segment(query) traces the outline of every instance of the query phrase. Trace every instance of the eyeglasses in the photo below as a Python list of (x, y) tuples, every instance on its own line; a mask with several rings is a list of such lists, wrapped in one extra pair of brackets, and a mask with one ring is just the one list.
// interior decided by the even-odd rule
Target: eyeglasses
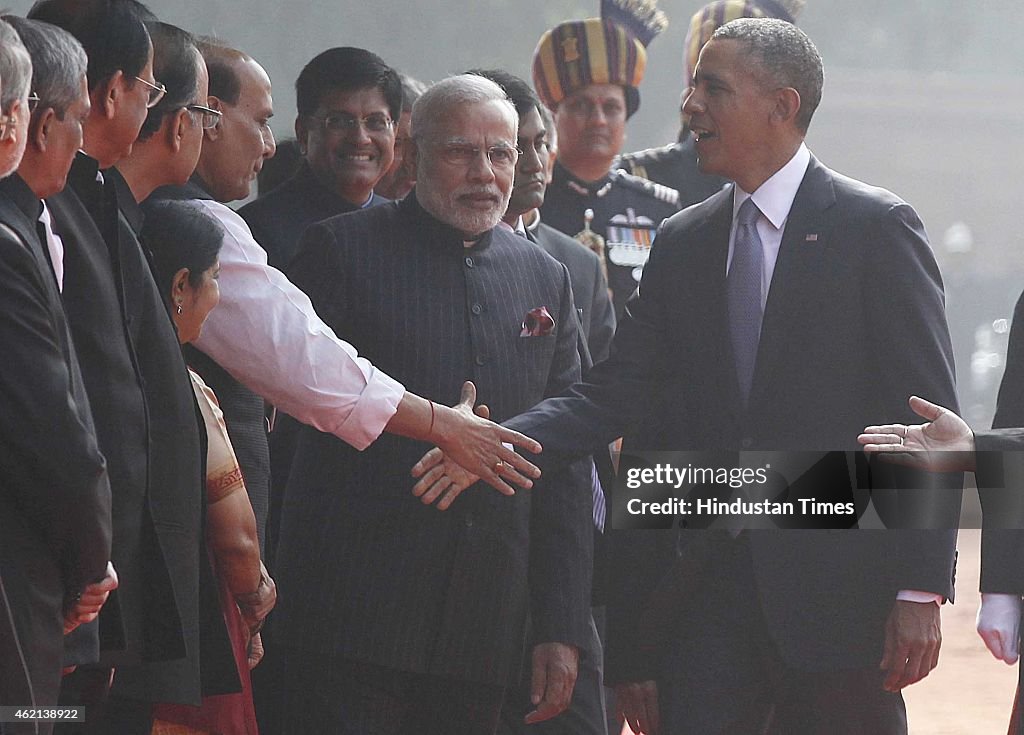
[(222, 116), (223, 112), (198, 104), (190, 104), (185, 107), (189, 112), (197, 114), (202, 129), (205, 130), (215, 128)]
[(150, 88), (148, 95), (148, 100), (146, 105), (147, 109), (152, 108), (157, 105), (167, 92), (166, 86), (158, 82), (153, 83), (135, 75), (135, 79)]
[(495, 145), (486, 149), (462, 144), (445, 144), (439, 147), (441, 158), (446, 162), (454, 166), (467, 167), (479, 158), (480, 154), (484, 153), (492, 169), (514, 169), (519, 156), (522, 152), (519, 148), (506, 145)]
[(346, 133), (358, 129), (361, 125), (369, 132), (383, 132), (392, 127), (395, 121), (383, 113), (376, 113), (360, 118), (344, 113), (335, 113), (322, 117), (312, 117), (312, 119), (320, 121), (326, 131), (333, 133)]
[(27, 96), (28, 105), (29, 113), (34, 112), (40, 101), (40, 98), (37, 93), (33, 92)]

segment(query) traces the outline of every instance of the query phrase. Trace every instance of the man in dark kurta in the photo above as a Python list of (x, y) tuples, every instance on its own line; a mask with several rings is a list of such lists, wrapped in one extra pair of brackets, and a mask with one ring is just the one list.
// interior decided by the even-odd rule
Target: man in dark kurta
[[(283, 663), (282, 705), (290, 715), (282, 732), (492, 733), (506, 688), (518, 680), (528, 611), (533, 625), (534, 720), (554, 716), (568, 704), (581, 647), (588, 641), (592, 525), (590, 487), (577, 487), (566, 470), (549, 469), (531, 491), (506, 497), (478, 487), (443, 514), (413, 499), (409, 469), (426, 446), (387, 435), (361, 453), (331, 436), (303, 427), (285, 500), (277, 562), (281, 601), (273, 624)], [(456, 398), (465, 379), (473, 379), (493, 418), (500, 420), (563, 388), (579, 374), (577, 321), (566, 268), (506, 229), (495, 227), (507, 206), (515, 166), (516, 112), (493, 82), (468, 75), (443, 81), (422, 96), (413, 111), (418, 187), (402, 201), (331, 219), (308, 230), (290, 274), (330, 326), (355, 338), (380, 367), (438, 403)]]

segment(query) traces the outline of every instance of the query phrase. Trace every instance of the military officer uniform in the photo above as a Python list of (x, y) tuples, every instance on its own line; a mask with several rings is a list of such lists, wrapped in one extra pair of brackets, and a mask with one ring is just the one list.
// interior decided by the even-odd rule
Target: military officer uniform
[[(584, 182), (556, 162), (551, 183), (548, 187), (541, 213), (544, 222), (592, 247), (594, 243), (604, 244), (599, 255), (604, 259), (617, 317), (621, 315), (625, 303), (637, 287), (658, 227), (664, 219), (678, 211), (680, 207), (678, 191), (615, 169), (596, 182)], [(594, 213), (588, 223), (587, 211)]]
[(680, 208), (684, 208), (702, 201), (718, 191), (727, 183), (725, 179), (717, 176), (701, 173), (698, 168), (693, 138), (689, 131), (684, 131), (679, 142), (663, 146), (625, 154), (619, 157), (614, 166), (636, 176), (676, 190), (679, 196)]

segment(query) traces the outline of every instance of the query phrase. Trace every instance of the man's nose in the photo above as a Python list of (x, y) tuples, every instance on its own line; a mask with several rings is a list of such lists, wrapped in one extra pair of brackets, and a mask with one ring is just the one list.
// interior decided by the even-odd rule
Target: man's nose
[(519, 162), (516, 174), (531, 174), (543, 170), (544, 166), (539, 153), (534, 144), (528, 143), (521, 145), (522, 152), (519, 157)]
[(696, 87), (691, 87), (685, 97), (681, 106), (681, 112), (685, 115), (690, 115), (703, 110), (703, 100), (699, 97)]
[(261, 133), (263, 144), (263, 158), (266, 159), (272, 158), (276, 152), (276, 141), (273, 133), (269, 125), (264, 127)]
[(471, 180), (489, 182), (495, 179), (494, 171), (487, 150), (481, 150), (472, 160), (467, 171), (468, 176)]

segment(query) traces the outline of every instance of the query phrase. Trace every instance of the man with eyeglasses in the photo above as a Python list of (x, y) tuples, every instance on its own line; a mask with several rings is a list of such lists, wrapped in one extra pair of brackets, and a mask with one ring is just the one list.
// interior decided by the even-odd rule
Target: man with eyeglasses
[(559, 142), (558, 156), (541, 211), (544, 222), (592, 247), (605, 262), (617, 318), (621, 318), (625, 302), (636, 289), (659, 224), (680, 209), (676, 191), (615, 169), (612, 164), (623, 148), (626, 122), (639, 108), (639, 89), (646, 63), (646, 46), (666, 25), (661, 11), (637, 17), (632, 10), (643, 4), (614, 1), (603, 3), (602, 17), (607, 7), (625, 6), (613, 17), (564, 22), (543, 34), (533, 56), (533, 82), (542, 102), (553, 111)]
[(373, 193), (374, 187), (389, 169), (394, 158), (395, 124), (402, 112), (402, 88), (399, 74), (374, 53), (358, 48), (340, 47), (321, 52), (304, 67), (296, 82), (297, 115), (295, 129), (304, 164), (290, 180), (240, 210), (256, 239), (266, 250), (270, 265), (284, 269), (296, 253), (297, 245), (306, 226), (335, 215), (389, 201)]
[[(60, 724), (58, 732), (149, 734), (154, 702), (200, 703), (200, 630), (202, 626), (203, 664), (217, 667), (219, 647), (208, 642), (228, 640), (219, 612), (202, 531), (203, 494), (202, 453), (192, 390), (173, 325), (129, 219), (135, 200), (130, 188), (114, 166), (129, 155), (148, 114), (163, 98), (165, 88), (153, 76), (153, 46), (144, 22), (156, 20), (144, 6), (132, 0), (40, 0), (28, 15), (63, 27), (81, 43), (87, 54), (91, 110), (83, 129), (83, 151), (73, 164), (66, 189), (48, 200), (55, 230), (64, 244), (63, 298), (95, 417), (101, 449), (107, 457), (113, 498), (113, 561), (121, 580), (116, 603), (104, 607), (98, 664), (83, 665), (63, 680), (61, 702), (89, 706), (87, 722)], [(67, 663), (95, 661), (95, 654), (75, 639), (77, 631), (68, 637)]]
[[(307, 591), (281, 600), (273, 623), (281, 673), (277, 707), (288, 716), (281, 733), (335, 732), (492, 734), (507, 686), (518, 683), (528, 609), (534, 632), (531, 723), (554, 716), (568, 705), (576, 676), (579, 648), (589, 643), (589, 601), (592, 552), (591, 487), (580, 488), (566, 470), (546, 470), (532, 491), (506, 497), (477, 487), (444, 514), (410, 499), (409, 471), (424, 443), (388, 437), (358, 453), (331, 436), (303, 426), (285, 498), (275, 570), (282, 588)], [(548, 395), (580, 373), (577, 320), (566, 268), (498, 223), (507, 209), (517, 158), (517, 113), (497, 84), (472, 74), (442, 80), (424, 93), (413, 107), (410, 161), (417, 169), (417, 185), (403, 200), (331, 218), (308, 228), (289, 272), (331, 327), (360, 344), (379, 366), (441, 404), (455, 399), (466, 376), (474, 380), (492, 418), (501, 418)]]
[[(394, 155), (394, 122), (401, 110), (401, 84), (398, 74), (376, 55), (360, 48), (340, 47), (321, 52), (304, 67), (296, 82), (298, 115), (294, 124), (303, 164), (288, 181), (238, 211), (263, 249), (270, 265), (284, 270), (294, 255), (305, 228), (328, 217), (389, 201), (373, 193), (373, 188), (388, 169)], [(269, 440), (273, 488), (268, 533), (271, 558), (277, 538), (280, 503), (290, 470), (300, 423), (282, 411), (275, 416)]]
[[(4, 316), (0, 326), (0, 341), (5, 347), (0, 373), (0, 401), (9, 408), (0, 419), (0, 463), (4, 467), (0, 493), (0, 603), (0, 702), (8, 706), (56, 707), (61, 677), (64, 632), (95, 616), (77, 616), (90, 584), (103, 577), (111, 553), (110, 489), (73, 343), (40, 233), (43, 228), (41, 195), (55, 191), (50, 183), (36, 190), (17, 174), (28, 139), (47, 138), (65, 114), (79, 115), (84, 90), (85, 54), (70, 40), (20, 31), (32, 22), (17, 18), (18, 32), (0, 20), (0, 106), (9, 126), (0, 135), (0, 305)], [(51, 724), (0, 723), (1, 733), (51, 733)], [(27, 94), (31, 83), (44, 94), (45, 108), (31, 121)], [(54, 60), (67, 69), (67, 75), (54, 80)], [(64, 154), (59, 187), (74, 155)], [(35, 69), (29, 58), (48, 52)], [(97, 592), (103, 599), (109, 590)]]

